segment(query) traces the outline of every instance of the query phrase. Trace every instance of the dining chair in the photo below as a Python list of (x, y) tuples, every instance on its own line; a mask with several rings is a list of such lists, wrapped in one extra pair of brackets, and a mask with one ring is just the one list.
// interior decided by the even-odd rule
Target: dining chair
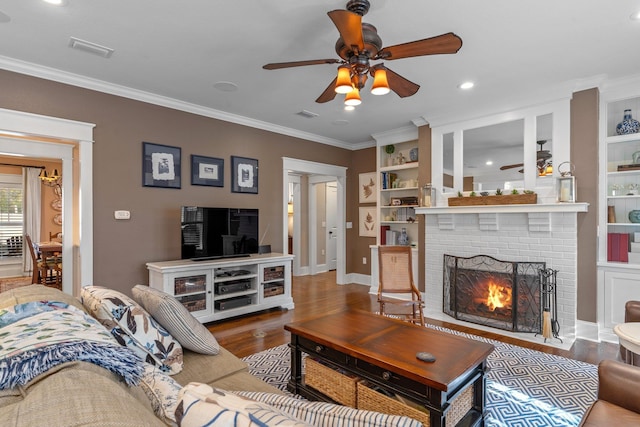
[[(378, 302), (380, 306), (380, 315), (398, 317), (415, 324), (425, 326), (423, 311), (424, 303), (420, 292), (414, 284), (412, 269), (412, 255), (410, 246), (378, 246), (379, 273)], [(395, 295), (404, 294), (405, 299), (393, 297)], [(411, 299), (406, 299), (409, 295)]]
[(36, 253), (36, 249), (29, 234), (24, 236), (31, 255), (33, 265), (32, 284), (40, 284), (61, 289), (62, 283), (62, 267), (60, 257), (51, 257), (43, 259)]
[(22, 236), (12, 236), (7, 239), (7, 247), (9, 256), (22, 256), (23, 242)]
[(49, 232), (49, 240), (52, 241), (61, 241), (62, 239), (62, 232)]

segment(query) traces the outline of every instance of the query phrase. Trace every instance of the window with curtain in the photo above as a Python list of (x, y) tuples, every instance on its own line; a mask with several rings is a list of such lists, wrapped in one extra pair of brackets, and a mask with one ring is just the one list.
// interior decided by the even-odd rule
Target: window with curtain
[(20, 258), (22, 255), (22, 237), (24, 233), (23, 212), (23, 193), (21, 175), (4, 174), (0, 174), (0, 259), (6, 259), (12, 257)]

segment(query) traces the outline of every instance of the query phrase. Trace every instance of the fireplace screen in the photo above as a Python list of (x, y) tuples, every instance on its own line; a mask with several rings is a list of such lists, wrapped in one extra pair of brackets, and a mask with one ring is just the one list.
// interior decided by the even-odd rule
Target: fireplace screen
[(541, 322), (540, 287), (539, 272), (545, 269), (545, 262), (515, 262), (503, 261), (484, 255), (466, 258), (444, 254), (444, 303), (443, 311), (456, 319), (516, 332), (541, 332)]

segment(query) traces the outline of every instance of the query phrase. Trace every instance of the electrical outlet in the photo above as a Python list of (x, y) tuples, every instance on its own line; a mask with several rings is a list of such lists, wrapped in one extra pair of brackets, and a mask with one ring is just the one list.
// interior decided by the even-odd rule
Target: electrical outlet
[(367, 263), (367, 258), (365, 257), (362, 258), (362, 262), (365, 266)]

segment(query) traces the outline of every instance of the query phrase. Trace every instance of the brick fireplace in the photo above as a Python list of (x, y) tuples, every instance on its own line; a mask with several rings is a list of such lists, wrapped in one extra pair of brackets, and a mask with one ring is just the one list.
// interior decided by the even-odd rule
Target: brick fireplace
[[(444, 310), (444, 300), (445, 254), (454, 254), (460, 257), (472, 257), (483, 254), (500, 260), (522, 262), (542, 262), (548, 268), (557, 270), (557, 320), (564, 343), (572, 343), (575, 338), (577, 311), (577, 212), (586, 212), (588, 205), (583, 203), (569, 204), (552, 204), (419, 208), (415, 213), (424, 214), (425, 222), (425, 315), (454, 322), (458, 321)], [(528, 332), (526, 339), (544, 341), (541, 337)], [(485, 326), (496, 328), (490, 324)]]

